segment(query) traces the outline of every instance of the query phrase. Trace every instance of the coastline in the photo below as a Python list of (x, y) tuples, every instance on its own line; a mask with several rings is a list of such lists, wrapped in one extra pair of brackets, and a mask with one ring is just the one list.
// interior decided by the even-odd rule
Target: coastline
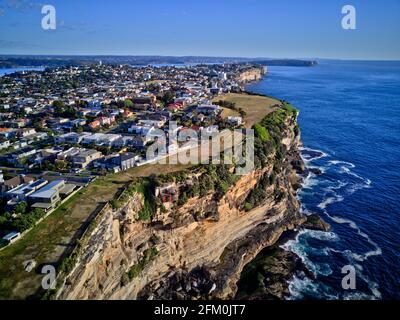
[[(271, 245), (266, 245), (256, 254), (249, 261), (243, 268), (237, 281), (237, 285), (238, 289), (234, 299), (243, 300), (286, 300), (291, 298), (291, 294), (289, 289), (290, 283), (295, 277), (302, 279), (306, 278), (315, 279), (316, 275), (310, 270), (307, 267), (300, 256), (286, 248), (285, 245), (290, 241), (296, 239), (300, 232), (305, 230), (327, 232), (331, 231), (331, 226), (323, 220), (321, 216), (317, 214), (306, 215), (302, 213), (306, 220), (301, 222), (298, 228), (286, 231)], [(304, 182), (310, 174), (321, 175), (321, 171), (312, 167), (307, 167), (307, 163), (302, 159), (298, 159), (296, 171), (298, 180), (295, 184), (297, 189), (302, 190)], [(245, 93), (252, 95), (269, 97), (280, 100), (279, 98), (251, 91), (246, 85)], [(255, 83), (260, 81), (269, 74), (267, 73)]]
[[(100, 224), (88, 239), (88, 246), (83, 247), (76, 265), (66, 279), (61, 291), (56, 295), (56, 299), (140, 299), (173, 300), (234, 299), (237, 293), (239, 280), (245, 266), (253, 261), (261, 251), (276, 244), (285, 232), (298, 230), (301, 225), (310, 223), (301, 211), (297, 193), (302, 179), (295, 174), (308, 173), (300, 154), (300, 131), (296, 130), (298, 112), (293, 107), (282, 102), (281, 109), (274, 109), (279, 115), (279, 110), (286, 115), (277, 122), (276, 112), (268, 114), (261, 122), (269, 120), (275, 124), (270, 128), (285, 151), (282, 155), (276, 149), (264, 159), (265, 163), (253, 173), (243, 177), (230, 188), (223, 198), (215, 202), (211, 196), (190, 199), (187, 204), (178, 208), (180, 218), (177, 224), (167, 225), (169, 212), (159, 212), (151, 224), (141, 222), (137, 218), (143, 204), (143, 198), (138, 194), (130, 197), (116, 209), (109, 208)], [(276, 171), (276, 180), (266, 188), (266, 197), (250, 211), (243, 211), (244, 202), (250, 195), (253, 189), (258, 189), (266, 177), (274, 176)], [(193, 219), (193, 212), (212, 209), (214, 213)], [(287, 282), (281, 285), (283, 294)], [(293, 259), (291, 254), (285, 253), (288, 259)], [(147, 259), (149, 253), (154, 251), (154, 255)], [(290, 269), (288, 273), (292, 278), (293, 273)], [(138, 250), (131, 252), (132, 247)], [(186, 174), (193, 175), (189, 170)]]

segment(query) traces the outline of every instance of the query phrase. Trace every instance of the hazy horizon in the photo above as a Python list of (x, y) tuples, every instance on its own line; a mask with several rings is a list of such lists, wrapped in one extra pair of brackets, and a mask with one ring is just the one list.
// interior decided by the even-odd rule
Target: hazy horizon
[(216, 56), (210, 55), (206, 56), (200, 55), (167, 55), (159, 54), (155, 55), (145, 54), (140, 55), (132, 54), (104, 54), (100, 53), (96, 54), (14, 54), (12, 53), (8, 54), (4, 54), (0, 53), (0, 56), (21, 57), (88, 57), (146, 57), (179, 58), (188, 58), (190, 57), (197, 58), (234, 59), (246, 59), (263, 60), (261, 59), (270, 60), (300, 60), (323, 61), (351, 61), (360, 62), (364, 61), (387, 62), (400, 62), (400, 58), (398, 59), (374, 59), (352, 58), (331, 58), (309, 57), (295, 57), (291, 58), (285, 57), (267, 57), (253, 56), (255, 57), (247, 56)]
[(341, 23), (343, 17), (342, 8), (346, 3), (341, 0), (324, 1), (320, 0), (298, 1), (230, 0), (190, 2), (180, 0), (162, 1), (130, 1), (120, 0), (99, 3), (93, 0), (70, 2), (54, 0), (50, 3), (56, 10), (57, 26), (55, 30), (44, 30), (41, 25), (44, 15), (41, 11), (43, 4), (37, 1), (25, 0), (0, 0), (0, 54), (17, 55), (67, 55), (148, 56), (196, 56), (219, 57), (263, 57), (277, 59), (328, 59), (355, 60), (400, 60), (400, 43), (397, 38), (400, 31), (400, 2), (396, 0), (388, 0), (383, 3), (376, 0), (365, 1), (354, 0), (349, 3), (355, 7), (357, 21), (356, 30), (343, 30)]

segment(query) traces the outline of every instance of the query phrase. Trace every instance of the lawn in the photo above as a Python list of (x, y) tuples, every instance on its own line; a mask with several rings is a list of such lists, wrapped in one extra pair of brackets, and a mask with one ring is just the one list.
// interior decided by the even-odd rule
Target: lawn
[(259, 122), (268, 114), (274, 110), (273, 106), (282, 104), (279, 100), (272, 98), (263, 96), (251, 95), (244, 93), (240, 94), (231, 93), (223, 95), (217, 97), (212, 101), (216, 102), (222, 100), (231, 102), (236, 104), (236, 108), (242, 108), (246, 113), (245, 119), (247, 128), (251, 128), (255, 123)]
[(226, 108), (222, 108), (223, 110), (221, 115), (223, 119), (226, 119), (231, 116), (237, 117), (235, 116), (240, 116), (239, 112), (236, 111), (231, 109)]

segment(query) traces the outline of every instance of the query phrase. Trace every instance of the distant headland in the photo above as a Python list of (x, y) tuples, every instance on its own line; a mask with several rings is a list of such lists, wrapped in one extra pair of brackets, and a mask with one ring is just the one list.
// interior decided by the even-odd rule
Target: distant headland
[(265, 66), (290, 66), (307, 67), (314, 66), (318, 64), (316, 60), (290, 59), (278, 59), (256, 58), (226, 57), (212, 57), (190, 56), (174, 57), (176, 56), (119, 56), (103, 55), (93, 56), (43, 55), (0, 55), (0, 68), (36, 67), (52, 67), (75, 66), (83, 66), (103, 62), (101, 63), (114, 64), (145, 65), (172, 64), (170, 65), (189, 64), (209, 64), (232, 63), (256, 63)]

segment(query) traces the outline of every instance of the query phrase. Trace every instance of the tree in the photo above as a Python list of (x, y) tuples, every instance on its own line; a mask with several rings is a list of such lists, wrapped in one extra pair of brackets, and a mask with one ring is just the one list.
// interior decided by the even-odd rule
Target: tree
[(24, 202), (21, 202), (14, 208), (13, 213), (18, 215), (20, 214), (24, 214), (26, 212), (27, 208), (27, 202), (23, 201)]
[(61, 101), (57, 100), (53, 102), (52, 105), (56, 110), (57, 108), (60, 109), (64, 108), (64, 103)]
[(175, 93), (172, 91), (168, 91), (162, 96), (161, 101), (165, 104), (163, 105), (167, 105), (173, 103), (175, 98)]
[(55, 163), (55, 165), (56, 169), (62, 171), (60, 170), (65, 170), (67, 168), (68, 164), (68, 163), (62, 160), (57, 160)]
[(127, 108), (133, 108), (134, 105), (132, 101), (133, 100), (127, 99), (124, 101), (124, 107)]

